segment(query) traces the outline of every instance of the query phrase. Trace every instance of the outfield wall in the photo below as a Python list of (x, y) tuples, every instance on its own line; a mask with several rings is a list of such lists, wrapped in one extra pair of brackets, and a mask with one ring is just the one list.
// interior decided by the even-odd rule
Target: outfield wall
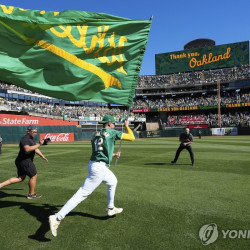
[(238, 135), (250, 135), (250, 127), (238, 127)]
[[(52, 139), (52, 143), (55, 142), (65, 142), (76, 141), (89, 140), (91, 139), (93, 135), (93, 130), (92, 132), (88, 132), (82, 131), (82, 127), (80, 126), (73, 126), (71, 125), (67, 126), (63, 125), (61, 126), (37, 126), (38, 130), (38, 134), (35, 138), (36, 141), (39, 141), (39, 139), (46, 138), (50, 137)], [(20, 139), (27, 133), (27, 126), (0, 126), (0, 136), (1, 134), (3, 140), (3, 144), (7, 143), (19, 143)], [(136, 133), (135, 132), (135, 137), (139, 137), (140, 136)]]
[[(69, 133), (73, 133), (73, 141), (83, 140), (87, 140), (91, 137), (92, 133), (84, 132), (83, 134), (81, 127), (69, 125), (69, 126), (61, 125), (63, 126), (37, 126), (38, 130), (38, 134), (35, 138), (36, 141), (38, 141), (40, 137), (40, 134), (49, 134), (51, 135), (46, 137), (54, 136), (58, 136), (59, 140), (58, 142)], [(27, 126), (0, 126), (0, 133), (3, 139), (3, 143), (17, 143), (21, 140), (19, 139), (26, 134)], [(60, 141), (63, 142), (63, 140)]]
[[(34, 140), (38, 141), (40, 137), (41, 138), (45, 137), (49, 137), (53, 138), (51, 142), (60, 142), (75, 141), (90, 140), (94, 132), (83, 132), (81, 126), (62, 126), (38, 126), (38, 133)], [(3, 143), (19, 143), (21, 137), (25, 135), (26, 133), (27, 126), (0, 126), (0, 134), (3, 139)], [(182, 132), (184, 132), (184, 128), (169, 128), (169, 129), (157, 131), (140, 131), (134, 132), (135, 138), (147, 138), (168, 137), (179, 137)], [(206, 129), (200, 129), (202, 136), (210, 136), (215, 135), (212, 133), (212, 129), (208, 128)], [(250, 128), (238, 128), (239, 131), (238, 135), (250, 135)], [(193, 136), (198, 136), (199, 129), (189, 129)], [(70, 140), (67, 140), (66, 137), (70, 138)]]
[[(169, 128), (165, 130), (155, 131), (142, 131), (139, 133), (139, 137), (142, 138), (148, 138), (165, 137), (179, 137), (182, 132), (183, 134), (184, 130), (183, 128)], [(193, 136), (198, 136), (198, 134), (199, 130), (201, 131), (201, 135), (204, 136), (211, 136), (212, 134), (212, 132), (210, 128), (206, 128), (206, 129), (190, 129), (190, 134), (191, 132)]]

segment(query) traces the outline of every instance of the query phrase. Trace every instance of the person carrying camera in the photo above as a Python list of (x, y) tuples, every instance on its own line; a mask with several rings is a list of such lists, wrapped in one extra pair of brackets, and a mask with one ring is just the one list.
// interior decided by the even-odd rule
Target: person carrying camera
[(39, 198), (43, 195), (37, 194), (36, 195), (35, 191), (37, 176), (37, 171), (35, 166), (33, 162), (35, 154), (39, 155), (39, 156), (47, 162), (49, 161), (47, 159), (38, 148), (42, 145), (44, 144), (44, 139), (40, 140), (37, 144), (34, 139), (37, 134), (37, 128), (32, 125), (27, 127), (27, 134), (21, 138), (19, 145), (20, 150), (16, 159), (15, 162), (17, 169), (17, 177), (13, 177), (1, 183), (0, 184), (0, 188), (9, 185), (21, 182), (27, 177), (25, 176), (29, 176), (30, 180), (29, 181), (29, 193), (27, 197), (29, 199)]
[(173, 161), (170, 162), (173, 164), (175, 164), (177, 161), (180, 154), (183, 149), (187, 149), (190, 155), (192, 165), (194, 165), (194, 156), (191, 145), (193, 141), (193, 136), (190, 132), (189, 128), (185, 128), (185, 132), (180, 134), (179, 141), (181, 142), (179, 148), (177, 149), (175, 157)]

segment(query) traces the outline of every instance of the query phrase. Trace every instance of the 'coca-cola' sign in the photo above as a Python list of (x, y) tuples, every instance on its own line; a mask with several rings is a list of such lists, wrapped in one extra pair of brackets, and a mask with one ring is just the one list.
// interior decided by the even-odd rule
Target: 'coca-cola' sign
[(50, 138), (51, 140), (51, 142), (73, 142), (74, 140), (74, 133), (41, 133), (40, 136), (40, 140), (43, 139)]

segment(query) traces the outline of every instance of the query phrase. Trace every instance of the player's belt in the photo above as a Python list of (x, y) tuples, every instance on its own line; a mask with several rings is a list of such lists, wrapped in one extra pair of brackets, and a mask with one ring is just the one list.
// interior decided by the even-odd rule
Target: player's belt
[(107, 167), (109, 168), (111, 166), (105, 162), (101, 161), (95, 161), (102, 164), (103, 164)]

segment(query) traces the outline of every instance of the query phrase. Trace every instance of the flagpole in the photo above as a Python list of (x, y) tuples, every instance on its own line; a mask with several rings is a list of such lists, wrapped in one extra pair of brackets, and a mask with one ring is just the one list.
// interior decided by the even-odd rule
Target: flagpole
[[(121, 152), (122, 142), (122, 141), (121, 139), (119, 147), (118, 152)], [(118, 158), (116, 158), (115, 163), (115, 168), (117, 166)], [(122, 134), (123, 132), (123, 123), (122, 125)]]
[[(122, 141), (121, 139), (119, 147), (118, 152), (121, 152), (122, 142)], [(128, 113), (128, 115), (127, 120), (130, 114), (130, 107), (127, 107)], [(115, 163), (115, 167), (116, 167), (118, 162), (118, 158), (116, 158)], [(124, 126), (123, 125), (125, 124), (122, 124), (122, 132), (123, 134)]]

